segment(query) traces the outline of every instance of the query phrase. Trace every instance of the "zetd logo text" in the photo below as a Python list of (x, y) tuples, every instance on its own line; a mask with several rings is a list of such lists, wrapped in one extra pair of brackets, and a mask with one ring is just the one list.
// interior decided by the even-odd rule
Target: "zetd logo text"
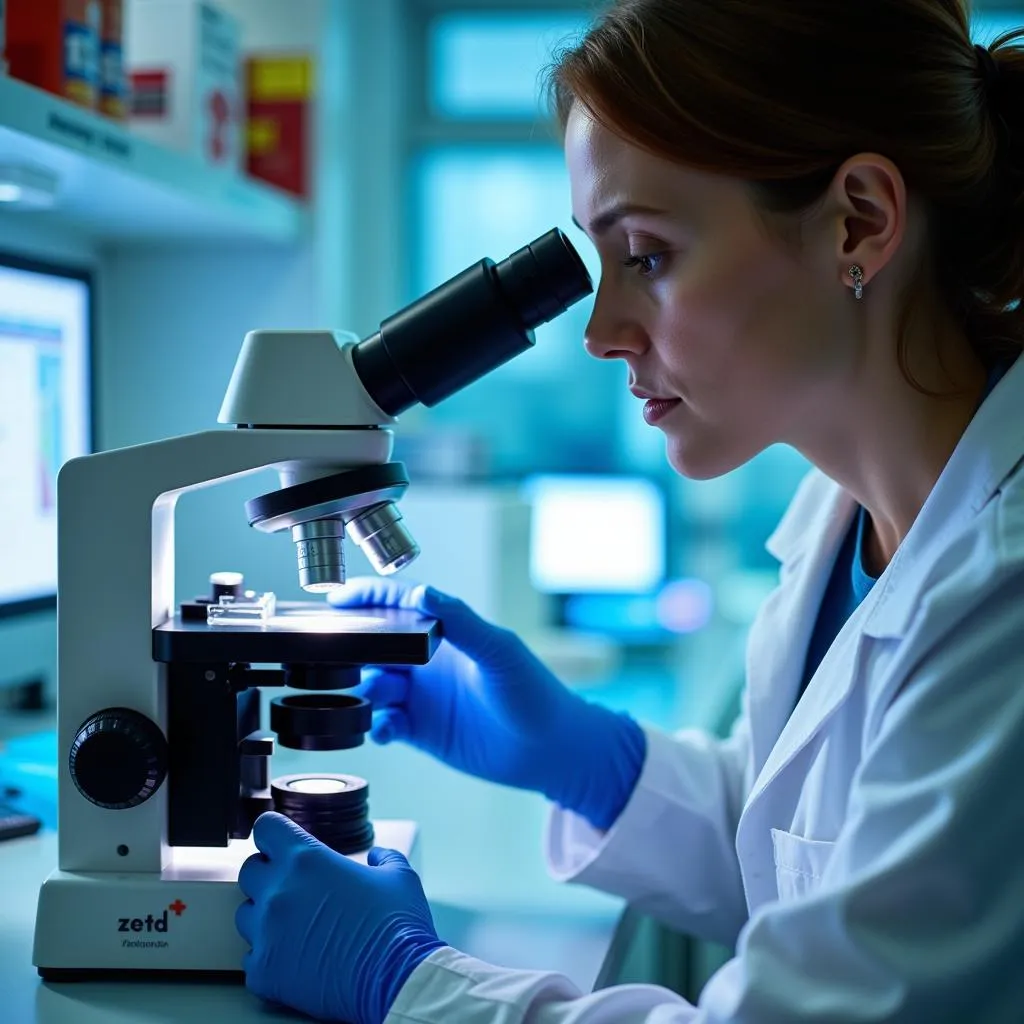
[(172, 912), (179, 918), (187, 906), (179, 899), (167, 907), (159, 916), (149, 915), (145, 918), (120, 918), (118, 932), (168, 932), (168, 911)]

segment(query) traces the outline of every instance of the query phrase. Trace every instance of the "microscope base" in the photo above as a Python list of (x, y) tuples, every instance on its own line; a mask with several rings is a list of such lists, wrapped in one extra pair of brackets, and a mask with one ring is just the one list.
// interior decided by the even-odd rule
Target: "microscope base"
[[(54, 871), (44, 883), (38, 901), (33, 962), (44, 979), (63, 981), (94, 979), (103, 976), (196, 976), (241, 979), (241, 961), (248, 948), (235, 929), (234, 914), (243, 897), (236, 883), (239, 867), (256, 849), (250, 838), (219, 849), (174, 849), (172, 863), (160, 873), (87, 873)], [(374, 821), (375, 845), (398, 849), (417, 867), (417, 825), (412, 821)], [(354, 860), (366, 863), (366, 853), (351, 855)]]

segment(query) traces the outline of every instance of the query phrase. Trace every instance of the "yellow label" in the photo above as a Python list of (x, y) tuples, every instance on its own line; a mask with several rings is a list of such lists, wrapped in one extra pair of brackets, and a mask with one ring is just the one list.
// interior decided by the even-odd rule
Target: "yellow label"
[(118, 97), (104, 96), (100, 102), (100, 109), (102, 113), (115, 120), (124, 120), (127, 116), (127, 107), (125, 102)]
[(90, 108), (95, 108), (96, 104), (96, 91), (93, 87), (86, 83), (75, 81), (65, 81), (65, 94), (66, 98), (79, 105)]
[(247, 131), (248, 139), (248, 151), (252, 154), (262, 155), (277, 149), (279, 141), (279, 129), (276, 121), (264, 118), (256, 118), (249, 122)]
[(280, 100), (300, 100), (308, 98), (312, 94), (313, 84), (313, 68), (311, 59), (307, 57), (282, 57), (278, 58), (261, 56), (251, 59), (250, 96), (257, 101)]

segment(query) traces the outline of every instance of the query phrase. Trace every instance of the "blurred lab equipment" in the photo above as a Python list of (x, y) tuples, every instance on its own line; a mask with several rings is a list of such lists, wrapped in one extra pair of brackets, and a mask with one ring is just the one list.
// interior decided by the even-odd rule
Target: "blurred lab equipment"
[(8, 802), (0, 802), (0, 841), (32, 835), (39, 831), (42, 825), (42, 820), (35, 815), (24, 811)]
[(102, 7), (100, 0), (7, 0), (5, 54), (9, 72), (12, 76), (86, 108), (95, 109), (99, 104), (100, 82), (100, 46)]
[(130, 0), (125, 19), (125, 58), (131, 89), (130, 128), (151, 141), (197, 156), (209, 165), (237, 170), (243, 166), (244, 150), (242, 135), (243, 104), (241, 92), (241, 26), (236, 16), (208, 0)]
[(547, 627), (540, 635), (528, 635), (532, 647), (566, 681), (582, 683), (611, 681), (621, 668), (630, 645), (670, 643), (675, 637), (654, 616), (658, 593), (667, 573), (667, 512), (665, 492), (659, 483), (642, 475), (545, 473), (527, 475), (520, 488), (532, 511), (528, 563), (532, 585), (545, 599)]
[[(437, 620), (410, 610), (344, 611), (306, 602), (277, 602), (272, 591), (247, 590), (241, 574), (215, 574), (205, 599), (174, 608), (174, 504), (189, 490), (269, 467), (279, 471), (280, 488), (247, 502), (249, 525), (265, 533), (291, 531), (302, 589), (315, 594), (344, 584), (346, 534), (383, 575), (399, 570), (419, 552), (395, 505), (410, 483), (403, 465), (391, 461), (393, 417), (417, 403), (436, 403), (532, 345), (534, 329), (591, 291), (588, 271), (564, 235), (555, 228), (498, 263), (482, 260), (381, 323), (379, 332), (358, 342), (326, 331), (252, 331), (245, 337), (218, 419), (236, 429), (207, 431), (73, 459), (60, 473), (58, 627), (59, 866), (40, 891), (33, 962), (45, 978), (74, 979), (112, 971), (240, 972), (245, 945), (234, 929), (239, 864), (252, 852), (251, 827), (259, 814), (275, 806), (268, 767), (275, 743), (305, 750), (336, 750), (359, 744), (370, 725), (368, 703), (342, 691), (358, 683), (361, 664), (423, 664), (431, 658), (440, 638)], [(279, 785), (292, 801), (305, 790), (313, 800), (338, 794), (326, 832), (359, 858), (373, 831), (366, 828), (365, 786), (315, 774), (304, 784)], [(414, 822), (379, 822), (377, 840), (409, 854), (416, 840)], [(262, 729), (260, 687), (302, 690), (271, 701), (271, 734)], [(357, 820), (338, 828), (347, 808)]]
[(538, 590), (551, 594), (604, 593), (646, 593), (655, 589), (665, 577), (666, 521), (663, 492), (653, 481), (638, 477), (564, 474), (531, 476), (524, 481), (524, 491), (532, 507), (531, 577)]

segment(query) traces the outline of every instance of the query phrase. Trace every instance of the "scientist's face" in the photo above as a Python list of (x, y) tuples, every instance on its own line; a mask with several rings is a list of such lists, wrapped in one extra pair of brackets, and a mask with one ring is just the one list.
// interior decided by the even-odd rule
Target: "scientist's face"
[(824, 229), (806, 222), (798, 244), (773, 239), (756, 208), (749, 187), (739, 180), (698, 172), (643, 151), (595, 122), (578, 103), (570, 113), (565, 140), (574, 218), (595, 244), (601, 261), (601, 278), (586, 336), (586, 348), (594, 357), (626, 361), (631, 391), (639, 398), (636, 413), (666, 434), (669, 461), (680, 474), (699, 479), (718, 476), (743, 464), (772, 443), (789, 439), (806, 426), (816, 382), (826, 376), (836, 357), (833, 331), (837, 298), (847, 298), (834, 276), (833, 242)]

